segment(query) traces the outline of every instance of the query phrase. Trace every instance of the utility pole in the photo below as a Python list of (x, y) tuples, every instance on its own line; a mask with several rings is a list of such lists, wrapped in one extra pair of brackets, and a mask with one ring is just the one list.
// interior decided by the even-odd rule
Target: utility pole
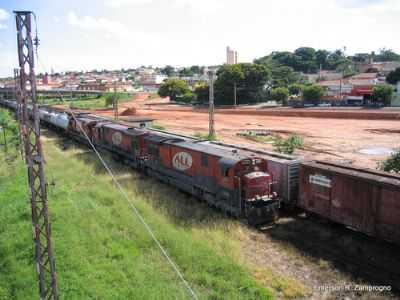
[(208, 72), (209, 78), (209, 137), (211, 137), (215, 136), (214, 119), (214, 76), (215, 74), (213, 70), (211, 70)]
[(118, 102), (116, 90), (116, 81), (114, 81), (114, 96), (113, 103), (114, 115), (114, 119), (117, 120), (118, 120)]
[(234, 92), (233, 90), (234, 94), (234, 107), (238, 106), (237, 105), (237, 85), (235, 80), (234, 83)]
[[(45, 299), (58, 300), (59, 296), (58, 292), (57, 281), (51, 235), (51, 227), (48, 212), (47, 189), (47, 185), (45, 177), (43, 152), (40, 137), (40, 124), (37, 100), (36, 87), (36, 79), (34, 69), (34, 52), (32, 39), (31, 20), (32, 12), (28, 11), (15, 11), (16, 19), (18, 52), (19, 64), (19, 71), (22, 111), (21, 129), (25, 150), (25, 159), (28, 171), (28, 176), (31, 198), (31, 205), (35, 258), (38, 275), (40, 299)], [(32, 106), (32, 122), (28, 111), (28, 105), (29, 101)], [(38, 40), (35, 36), (35, 45), (38, 46)]]

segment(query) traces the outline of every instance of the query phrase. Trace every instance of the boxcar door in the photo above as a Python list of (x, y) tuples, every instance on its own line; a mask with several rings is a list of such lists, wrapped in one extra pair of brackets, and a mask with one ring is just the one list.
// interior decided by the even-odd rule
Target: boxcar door
[(331, 182), (331, 178), (326, 175), (319, 173), (310, 173), (307, 178), (309, 182), (310, 190), (310, 199), (308, 199), (307, 209), (323, 216), (330, 217), (331, 195), (332, 186)]
[(367, 233), (373, 233), (375, 220), (375, 197), (378, 196), (374, 192), (374, 186), (371, 184), (366, 184), (366, 182), (349, 177), (342, 176), (337, 178), (334, 183), (333, 190), (331, 215), (333, 220), (344, 224), (357, 230), (361, 230)]

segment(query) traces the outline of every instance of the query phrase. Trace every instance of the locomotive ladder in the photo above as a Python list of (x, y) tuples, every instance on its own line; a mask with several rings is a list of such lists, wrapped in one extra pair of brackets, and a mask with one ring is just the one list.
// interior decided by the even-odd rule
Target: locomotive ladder
[[(48, 213), (47, 190), (44, 168), (44, 160), (41, 142), (40, 141), (40, 125), (36, 91), (36, 80), (34, 70), (34, 55), (31, 26), (31, 17), (33, 13), (29, 11), (15, 11), (16, 19), (18, 52), (19, 64), (19, 75), (18, 100), (21, 105), (21, 118), (19, 118), (21, 129), (21, 133), (24, 144), (25, 156), (28, 172), (28, 176), (31, 198), (31, 205), (35, 258), (38, 275), (40, 299), (51, 299), (55, 300), (59, 299), (54, 257), (51, 236), (51, 228)], [(32, 121), (30, 120), (28, 110), (28, 104), (32, 104)], [(37, 37), (34, 44), (38, 44)]]

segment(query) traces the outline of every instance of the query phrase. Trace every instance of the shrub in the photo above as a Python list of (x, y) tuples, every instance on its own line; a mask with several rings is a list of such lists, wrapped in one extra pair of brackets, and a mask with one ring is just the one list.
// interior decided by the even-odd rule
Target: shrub
[(274, 146), (274, 150), (280, 153), (289, 154), (293, 154), (296, 149), (299, 148), (303, 147), (304, 143), (303, 138), (297, 135), (291, 135), (286, 139), (284, 139), (280, 137), (277, 137), (273, 145)]
[(288, 99), (289, 93), (288, 89), (284, 87), (277, 87), (279, 88), (272, 89), (271, 94), (272, 99), (277, 101), (279, 102), (286, 103), (287, 99)]
[(208, 103), (209, 101), (209, 85), (205, 82), (203, 82), (196, 85), (194, 91), (195, 94), (198, 102), (203, 103)]
[(300, 84), (295, 83), (295, 84), (290, 85), (288, 89), (289, 90), (289, 94), (292, 95), (300, 95), (302, 92), (304, 88), (304, 86)]
[(387, 172), (400, 173), (400, 150), (399, 150), (394, 153), (386, 160), (383, 162), (379, 164), (378, 168), (382, 170)]
[(381, 101), (386, 105), (390, 105), (393, 95), (394, 91), (392, 86), (388, 85), (382, 85), (374, 87), (373, 92), (373, 99), (376, 101)]
[(319, 102), (325, 93), (325, 91), (323, 87), (316, 85), (308, 85), (310, 86), (305, 86), (303, 90), (303, 99), (307, 101), (311, 101), (311, 102), (315, 103)]
[(187, 91), (182, 97), (178, 97), (176, 100), (180, 102), (189, 103), (194, 102), (196, 98), (194, 93), (190, 91)]
[(159, 124), (154, 124), (150, 127), (153, 129), (160, 130), (164, 130), (167, 129), (163, 126)]
[(187, 84), (184, 80), (178, 79), (168, 79), (162, 83), (158, 91), (158, 93), (161, 97), (165, 97), (169, 96), (171, 100), (176, 101), (178, 97), (181, 98), (185, 98), (185, 95), (190, 92), (191, 93), (189, 88)]

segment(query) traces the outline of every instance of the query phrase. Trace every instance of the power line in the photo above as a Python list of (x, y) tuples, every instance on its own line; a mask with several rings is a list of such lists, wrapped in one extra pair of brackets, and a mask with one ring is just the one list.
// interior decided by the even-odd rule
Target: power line
[[(78, 126), (80, 130), (84, 135), (93, 150), (96, 154), (100, 161), (111, 177), (117, 188), (127, 202), (130, 207), (158, 247), (165, 258), (180, 279), (187, 290), (191, 298), (195, 300), (199, 300), (195, 292), (183, 275), (176, 263), (170, 257), (155, 235), (153, 231), (142, 216), (138, 210), (129, 198), (125, 191), (122, 187), (111, 169), (104, 160), (90, 139), (87, 134), (83, 129), (80, 123), (78, 122), (74, 113), (69, 106), (68, 109), (75, 122)], [(44, 67), (44, 64), (40, 59), (36, 48), (37, 61), (40, 62)], [(38, 41), (37, 34), (35, 40)], [(35, 17), (35, 22), (37, 21), (36, 16)], [(36, 31), (37, 33), (37, 26)]]
[(104, 160), (90, 139), (87, 134), (83, 129), (81, 125), (77, 120), (73, 111), (68, 107), (69, 112), (81, 131), (84, 135), (91, 147), (96, 154), (100, 161), (111, 177), (117, 188), (127, 202), (130, 207), (145, 228), (160, 250), (161, 252), (178, 276), (187, 290), (192, 299), (199, 300), (196, 294), (179, 269), (177, 265), (168, 254), (155, 235), (153, 231), (144, 219), (138, 210), (129, 198), (125, 191), (122, 187), (111, 169)]

